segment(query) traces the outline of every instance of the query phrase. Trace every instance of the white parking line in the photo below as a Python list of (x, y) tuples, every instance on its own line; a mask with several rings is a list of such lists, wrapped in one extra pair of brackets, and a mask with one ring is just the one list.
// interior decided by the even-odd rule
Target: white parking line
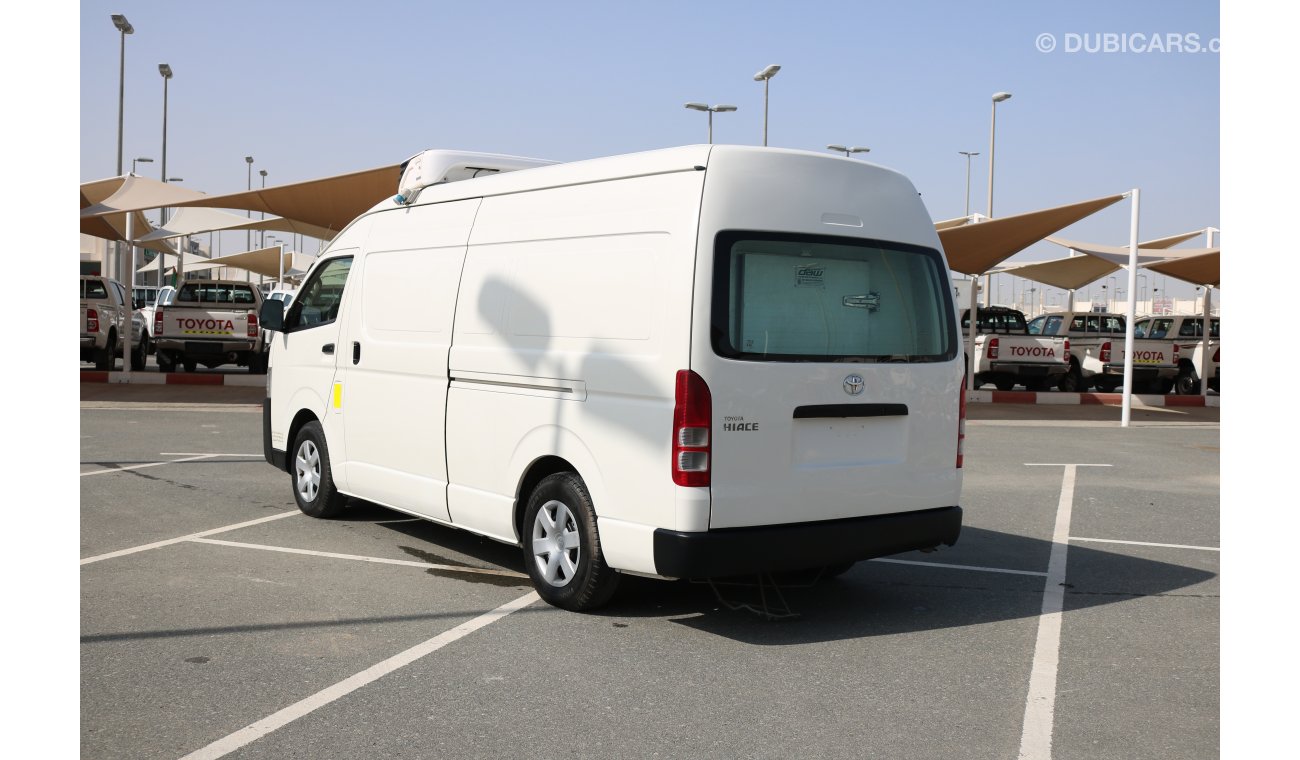
[[(265, 456), (261, 454), (225, 453), (219, 454), (206, 454), (206, 456), (221, 457), (256, 458), (261, 459)], [(198, 452), (163, 452), (159, 454), (165, 456), (169, 455), (174, 456), (202, 455)]]
[(80, 560), (81, 566), (104, 560), (167, 546), (245, 527), (302, 514), (299, 510), (284, 512), (253, 520), (225, 526), (139, 546), (90, 557)]
[(191, 542), (240, 548), (244, 548), (312, 556), (385, 564), (409, 566), (442, 571), (491, 575), (518, 578), (528, 578), (525, 574), (513, 571), (465, 566), (437, 564), (418, 561), (393, 559), (273, 546), (204, 538), (195, 538)]
[(450, 644), (538, 600), (537, 592), (532, 591), (495, 609), (376, 664), (367, 669), (291, 705), (271, 715), (183, 757), (181, 760), (214, 760), (230, 753), (317, 709), (345, 696), (394, 671)]
[(1024, 575), (1043, 577), (1047, 576), (1046, 572), (972, 566), (949, 564), (933, 562), (903, 560), (883, 558), (877, 558), (869, 561), (876, 562), (902, 564), (984, 572)]
[(1059, 654), (1069, 532), (1077, 467), (1111, 465), (1062, 464), (1058, 465), (1026, 465), (1031, 466), (1063, 466), (1064, 470), (1041, 611), (1024, 717), (1019, 755), (1019, 760), (1050, 760)]
[(183, 462), (193, 461), (222, 456), (221, 454), (199, 454), (180, 459), (161, 461), (116, 468), (110, 468), (80, 473), (80, 477), (121, 472)]
[(1218, 552), (1222, 550), (1218, 547), (1214, 547), (1160, 543), (1094, 538), (1077, 537), (1071, 536), (1070, 541), (1094, 542), (1133, 545), (1164, 548), (1175, 548)]

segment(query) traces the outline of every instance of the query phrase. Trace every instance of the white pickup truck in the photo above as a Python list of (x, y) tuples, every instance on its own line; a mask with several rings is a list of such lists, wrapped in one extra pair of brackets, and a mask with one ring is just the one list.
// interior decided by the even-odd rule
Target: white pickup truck
[[(1070, 339), (1070, 368), (1061, 378), (1058, 386), (1061, 391), (1084, 391), (1091, 387), (1103, 392), (1113, 392), (1122, 386), (1124, 373), (1125, 317), (1119, 314), (1094, 312), (1061, 312), (1040, 315), (1029, 322), (1030, 334), (1066, 336)], [(1172, 390), (1179, 364), (1179, 347), (1176, 342), (1140, 339), (1133, 340), (1133, 382), (1135, 390), (1164, 394)]]
[[(1199, 394), (1201, 372), (1197, 369), (1205, 366), (1202, 357), (1203, 318), (1196, 315), (1149, 316), (1136, 321), (1134, 327), (1134, 338), (1161, 340), (1176, 342), (1180, 350), (1179, 371), (1175, 378), (1174, 389), (1178, 394)], [(1220, 318), (1211, 317), (1208, 346), (1210, 357), (1209, 364), (1203, 374), (1209, 377), (1209, 388), (1219, 393)]]
[(137, 371), (144, 370), (149, 346), (142, 318), (137, 315), (128, 299), (125, 288), (117, 281), (106, 277), (83, 275), (80, 279), (80, 358), (82, 362), (94, 362), (98, 370), (113, 370), (117, 356), (121, 355), (123, 327), (128, 315), (132, 316), (132, 340), (131, 369)]
[[(1018, 383), (1023, 384), (1027, 390), (1038, 391), (1045, 390), (1056, 384), (1069, 368), (1069, 338), (1029, 335), (1023, 312), (1005, 307), (992, 306), (978, 309), (975, 344), (975, 376), (971, 388), (977, 389), (986, 382), (991, 382), (1000, 390), (1010, 390)], [(963, 334), (969, 335), (970, 324), (969, 309), (962, 314)]]
[(153, 324), (159, 371), (170, 372), (178, 365), (193, 373), (199, 364), (210, 367), (232, 364), (248, 367), (252, 373), (264, 374), (267, 368), (262, 336), (258, 323), (258, 315), (262, 302), (262, 295), (255, 286), (246, 282), (222, 280), (191, 280), (183, 283), (169, 304), (155, 308)]

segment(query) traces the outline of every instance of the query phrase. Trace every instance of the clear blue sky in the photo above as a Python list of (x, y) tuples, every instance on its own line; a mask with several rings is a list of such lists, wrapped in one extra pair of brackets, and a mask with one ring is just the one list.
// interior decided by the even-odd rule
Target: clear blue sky
[[(1219, 225), (1219, 54), (1065, 52), (1068, 34), (1198, 34), (1202, 45), (1219, 36), (1219, 9), (1215, 2), (966, 3), (762, 2), (516, 2), (363, 4), (335, 2), (91, 2), (80, 4), (80, 169), (82, 181), (112, 176), (116, 171), (119, 38), (109, 15), (123, 12), (137, 30), (127, 41), (124, 158), (153, 157), (139, 173), (159, 176), (163, 86), (156, 64), (167, 61), (176, 72), (169, 89), (168, 175), (184, 177), (186, 187), (216, 194), (245, 189), (249, 154), (275, 185), (395, 163), (424, 148), (445, 147), (571, 160), (706, 141), (706, 115), (682, 108), (686, 101), (736, 104), (740, 111), (715, 115), (715, 142), (758, 144), (762, 137), (763, 86), (751, 76), (770, 62), (784, 67), (771, 84), (770, 145), (821, 151), (830, 143), (868, 146), (871, 160), (909, 175), (936, 220), (964, 212), (965, 160), (957, 151), (980, 151), (972, 167), (971, 210), (985, 211), (991, 93), (1006, 89), (1014, 98), (998, 106), (995, 214), (1007, 215), (1141, 187), (1144, 239)], [(1105, 243), (1127, 243), (1129, 218), (1124, 203), (1073, 227), (1070, 236)], [(1054, 258), (1064, 251), (1041, 243), (1016, 260)], [(1042, 32), (1056, 36), (1057, 51), (1040, 53), (1035, 43)]]

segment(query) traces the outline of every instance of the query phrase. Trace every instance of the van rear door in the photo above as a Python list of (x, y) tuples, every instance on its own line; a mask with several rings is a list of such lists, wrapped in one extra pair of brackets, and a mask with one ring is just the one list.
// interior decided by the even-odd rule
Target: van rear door
[(717, 236), (714, 253), (710, 340), (714, 351), (695, 369), (709, 384), (712, 398), (711, 493), (710, 529), (817, 521), (951, 506), (958, 503), (961, 476), (956, 464), (961, 367), (948, 271), (938, 251), (926, 247), (857, 238), (726, 230)]

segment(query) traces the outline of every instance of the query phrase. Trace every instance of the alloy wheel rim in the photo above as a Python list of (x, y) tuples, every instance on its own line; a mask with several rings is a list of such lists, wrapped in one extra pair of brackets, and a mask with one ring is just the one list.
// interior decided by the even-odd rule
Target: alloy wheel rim
[(581, 543), (575, 516), (563, 502), (552, 500), (542, 505), (538, 511), (532, 527), (532, 551), (537, 570), (545, 582), (554, 587), (563, 587), (571, 581), (576, 573), (581, 556)]
[(295, 460), (296, 466), (296, 481), (298, 493), (304, 501), (309, 503), (314, 501), (319, 490), (321, 478), (321, 468), (319, 450), (311, 440), (304, 440), (300, 446)]

